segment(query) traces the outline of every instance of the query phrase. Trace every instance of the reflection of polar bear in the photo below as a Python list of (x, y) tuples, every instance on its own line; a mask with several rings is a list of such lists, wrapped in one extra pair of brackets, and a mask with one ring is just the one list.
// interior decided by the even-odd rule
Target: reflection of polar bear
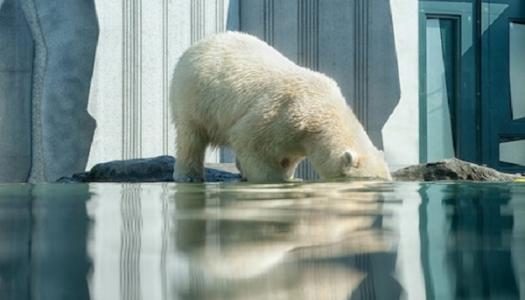
[[(349, 295), (362, 293), (361, 288), (370, 288), (375, 280), (388, 287), (394, 278), (390, 276), (394, 264), (385, 263), (396, 259), (397, 237), (386, 224), (394, 223), (390, 215), (383, 207), (382, 184), (367, 182), (332, 183), (290, 184), (269, 186), (247, 185), (224, 186), (208, 185), (190, 189), (186, 186), (176, 188), (172, 200), (175, 207), (172, 211), (169, 236), (171, 242), (166, 260), (167, 281), (172, 283), (168, 289), (168, 299), (186, 298), (192, 299), (353, 299)], [(215, 202), (206, 201), (212, 193)], [(363, 257), (368, 262), (362, 265)]]
[(174, 175), (175, 181), (201, 181), (206, 146), (230, 146), (236, 153), (243, 176), (250, 181), (280, 181), (292, 178), (295, 168), (303, 158), (307, 157), (322, 178), (353, 177), (374, 177), (390, 179), (390, 174), (382, 156), (372, 143), (346, 103), (336, 83), (325, 75), (298, 66), (267, 44), (247, 34), (229, 32), (207, 38), (190, 47), (183, 55), (175, 68), (170, 99), (177, 131), (177, 161)]

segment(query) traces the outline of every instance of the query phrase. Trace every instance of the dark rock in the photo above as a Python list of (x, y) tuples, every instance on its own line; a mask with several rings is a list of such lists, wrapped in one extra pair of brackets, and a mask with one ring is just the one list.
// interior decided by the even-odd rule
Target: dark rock
[[(97, 164), (89, 171), (75, 174), (70, 177), (59, 178), (58, 182), (65, 183), (94, 182), (168, 182), (173, 181), (172, 175), (175, 162), (175, 158), (171, 156), (159, 156), (159, 157), (140, 159), (120, 160)], [(517, 175), (502, 173), (492, 169), (456, 159), (449, 159), (436, 162), (411, 166), (392, 173), (393, 178), (398, 181), (426, 181), (451, 180), (496, 181), (502, 182), (511, 181), (521, 177)], [(207, 164), (205, 171), (205, 181), (211, 182), (240, 181), (241, 177), (233, 164)]]
[(392, 173), (393, 180), (404, 181), (427, 181), (452, 180), (490, 181), (499, 182), (512, 181), (521, 177), (517, 175), (503, 173), (487, 167), (481, 166), (454, 158), (430, 163), (411, 166), (401, 169)]
[[(173, 181), (173, 169), (175, 162), (175, 158), (171, 156), (161, 156), (157, 157), (141, 159), (121, 160), (112, 161), (95, 165), (90, 171), (75, 174), (70, 177), (62, 177), (56, 182), (67, 183), (90, 182), (168, 182)], [(205, 181), (211, 182), (236, 181), (240, 181), (240, 175), (228, 166), (224, 167), (229, 171), (221, 170), (221, 164), (215, 164), (213, 168), (205, 168)]]

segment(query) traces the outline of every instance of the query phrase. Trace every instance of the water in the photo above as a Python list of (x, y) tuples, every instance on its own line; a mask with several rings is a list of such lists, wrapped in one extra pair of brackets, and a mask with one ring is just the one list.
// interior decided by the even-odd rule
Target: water
[(0, 185), (0, 299), (277, 299), (525, 299), (525, 184), (439, 183), (391, 183), (353, 182), (349, 183), (303, 183), (277, 185), (221, 184), (191, 185), (157, 184)]

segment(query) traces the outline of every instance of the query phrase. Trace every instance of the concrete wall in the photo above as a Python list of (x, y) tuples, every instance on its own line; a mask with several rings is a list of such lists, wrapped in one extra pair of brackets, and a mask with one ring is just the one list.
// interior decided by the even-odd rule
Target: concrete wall
[[(167, 91), (170, 74), (178, 58), (187, 47), (204, 36), (227, 29), (246, 31), (266, 40), (297, 63), (327, 73), (338, 81), (348, 101), (364, 124), (375, 144), (385, 150), (387, 159), (394, 169), (418, 162), (418, 131), (417, 0), (405, 1), (399, 0), (383, 1), (305, 0), (291, 1), (257, 0), (230, 1), (224, 0), (196, 0), (155, 1), (145, 4), (138, 0), (115, 2), (96, 0), (100, 29), (100, 36), (90, 97), (89, 110), (98, 123), (87, 167), (99, 162), (114, 159), (170, 154), (174, 155), (175, 130), (171, 124), (167, 102)], [(230, 161), (232, 156), (209, 150), (206, 157), (209, 162)]]
[(419, 55), (418, 24), (418, 0), (390, 0), (395, 44), (398, 64), (398, 69), (400, 89), (400, 98), (397, 105), (381, 130), (385, 149), (385, 156), (392, 169), (398, 169), (419, 162), (419, 68), (418, 59)]
[[(98, 122), (88, 162), (89, 167), (99, 162), (116, 159), (154, 156), (162, 154), (175, 154), (175, 130), (170, 121), (170, 113), (168, 107), (168, 90), (171, 73), (179, 57), (187, 47), (207, 35), (230, 29), (236, 30), (238, 2), (231, 0), (170, 0), (151, 1), (129, 0), (116, 1), (96, 0), (100, 30), (100, 35), (89, 102), (89, 111)], [(219, 162), (219, 151), (208, 151), (206, 159), (210, 162)]]
[[(358, 0), (353, 1), (337, 0), (326, 1), (320, 0), (279, 1), (271, 0), (247, 0), (241, 2), (240, 30), (251, 33), (267, 41), (297, 63), (327, 74), (338, 82), (347, 101), (366, 129), (375, 145), (383, 150), (392, 169), (396, 169), (418, 162), (419, 151), (418, 130), (418, 20), (417, 1), (387, 0), (376, 1)], [(309, 165), (302, 165), (297, 175), (304, 177), (315, 176)]]
[[(72, 1), (60, 5), (32, 0), (2, 0), (0, 26), (0, 114), (0, 181), (26, 181), (29, 173), (32, 181), (52, 180), (84, 169), (103, 161), (174, 153), (175, 131), (171, 123), (167, 104), (170, 75), (178, 58), (187, 47), (207, 35), (226, 30), (243, 30), (263, 38), (297, 63), (328, 74), (337, 80), (347, 100), (365, 126), (375, 144), (385, 150), (387, 159), (394, 169), (418, 162), (418, 133), (417, 0), (382, 0), (378, 1), (310, 0), (283, 1), (267, 0), (170, 0)], [(232, 160), (226, 151), (211, 151), (207, 153), (207, 162)]]

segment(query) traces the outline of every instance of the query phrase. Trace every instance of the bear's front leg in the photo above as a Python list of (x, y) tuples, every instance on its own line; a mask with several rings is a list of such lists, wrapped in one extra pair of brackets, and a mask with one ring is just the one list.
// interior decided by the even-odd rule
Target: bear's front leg
[[(208, 141), (205, 135), (200, 134), (196, 131), (179, 129), (177, 131), (177, 151), (176, 162), (175, 164), (173, 178), (175, 182), (203, 182), (204, 160), (206, 148), (208, 144)], [(178, 126), (185, 127), (180, 125)]]

